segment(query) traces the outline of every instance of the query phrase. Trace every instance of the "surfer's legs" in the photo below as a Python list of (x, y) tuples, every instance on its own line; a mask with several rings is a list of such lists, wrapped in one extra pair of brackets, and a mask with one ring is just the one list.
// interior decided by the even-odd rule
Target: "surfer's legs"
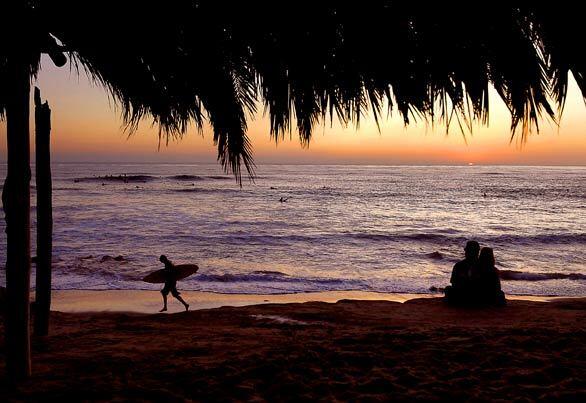
[(164, 306), (163, 307), (159, 312), (163, 312), (167, 311), (167, 296), (169, 292), (166, 288), (166, 287), (162, 289), (161, 292), (163, 299)]
[(180, 295), (180, 294), (177, 289), (175, 289), (171, 291), (171, 294), (184, 305), (186, 311), (188, 311), (189, 307), (189, 304), (186, 303)]

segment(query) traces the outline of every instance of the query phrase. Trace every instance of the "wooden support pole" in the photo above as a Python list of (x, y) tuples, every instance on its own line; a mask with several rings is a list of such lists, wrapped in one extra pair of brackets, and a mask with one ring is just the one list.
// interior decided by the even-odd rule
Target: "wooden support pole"
[(31, 269), (30, 240), (30, 140), (29, 136), (30, 90), (30, 58), (25, 54), (13, 51), (7, 59), (6, 69), (8, 75), (6, 89), (7, 153), (7, 175), (2, 193), (3, 208), (5, 213), (7, 240), (6, 284), (7, 298), (5, 333), (6, 371), (9, 378), (16, 380), (27, 378), (31, 373), (30, 338), (30, 273)]
[(35, 170), (37, 201), (37, 252), (36, 275), (36, 291), (34, 325), (34, 336), (47, 336), (49, 331), (49, 325), (51, 298), (52, 256), (52, 233), (53, 229), (52, 208), (52, 184), (50, 158), (51, 111), (47, 102), (41, 103), (40, 91), (36, 86), (34, 91), (35, 113), (35, 129), (36, 159)]

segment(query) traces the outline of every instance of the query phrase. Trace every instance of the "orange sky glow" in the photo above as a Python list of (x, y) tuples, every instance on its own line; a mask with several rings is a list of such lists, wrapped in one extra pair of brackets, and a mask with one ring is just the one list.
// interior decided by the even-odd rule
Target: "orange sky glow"
[[(309, 149), (302, 148), (295, 132), (277, 145), (270, 137), (268, 120), (259, 113), (249, 125), (249, 133), (254, 149), (256, 164), (269, 163), (412, 164), (459, 164), (586, 165), (586, 108), (576, 85), (573, 81), (560, 127), (546, 119), (542, 120), (539, 134), (533, 133), (524, 146), (518, 141), (510, 142), (510, 119), (506, 108), (493, 92), (490, 98), (491, 105), (489, 126), (474, 125), (473, 132), (463, 136), (457, 124), (453, 124), (447, 136), (441, 123), (432, 128), (420, 120), (405, 128), (401, 118), (396, 115), (383, 121), (379, 132), (372, 118), (364, 117), (358, 131), (352, 126), (344, 128), (335, 122), (316, 128)], [(43, 99), (48, 99), (52, 110), (52, 148), (54, 161), (184, 162), (213, 162), (217, 158), (210, 128), (205, 128), (202, 137), (194, 128), (181, 140), (172, 142), (158, 150), (158, 130), (147, 121), (143, 122), (136, 133), (129, 138), (122, 128), (119, 113), (105, 91), (89, 81), (82, 71), (79, 76), (67, 66), (57, 70), (48, 60), (43, 59), (43, 68), (35, 85), (40, 87)], [(0, 160), (6, 161), (6, 123), (0, 121)]]

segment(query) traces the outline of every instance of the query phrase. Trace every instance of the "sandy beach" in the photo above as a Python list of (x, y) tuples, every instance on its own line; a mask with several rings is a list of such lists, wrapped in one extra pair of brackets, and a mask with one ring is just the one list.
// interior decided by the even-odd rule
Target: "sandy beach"
[[(33, 377), (13, 391), (2, 380), (0, 400), (42, 400), (51, 399), (104, 400), (226, 401), (323, 399), (336, 401), (359, 400), (447, 400), (582, 399), (586, 398), (586, 299), (557, 299), (551, 302), (512, 300), (506, 308), (467, 309), (448, 307), (438, 298), (404, 298), (403, 302), (378, 300), (362, 296), (362, 300), (343, 299), (336, 302), (303, 302), (309, 297), (317, 299), (318, 295), (272, 296), (228, 296), (220, 294), (188, 293), (183, 294), (196, 310), (187, 313), (147, 314), (135, 312), (100, 312), (100, 304), (113, 311), (127, 310), (133, 303), (135, 311), (160, 307), (157, 293), (137, 291), (123, 297), (123, 292), (86, 292), (56, 292), (54, 309), (70, 312), (53, 312), (50, 337), (33, 342)], [(235, 305), (203, 310), (205, 304)], [(279, 303), (293, 296), (298, 302)], [(0, 370), (4, 378), (4, 359)]]

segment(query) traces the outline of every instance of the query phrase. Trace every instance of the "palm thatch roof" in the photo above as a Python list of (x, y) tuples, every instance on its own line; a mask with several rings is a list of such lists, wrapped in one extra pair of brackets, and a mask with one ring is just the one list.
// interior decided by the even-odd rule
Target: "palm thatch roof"
[[(121, 107), (125, 123), (133, 130), (142, 118), (149, 117), (161, 128), (161, 136), (182, 136), (191, 121), (201, 128), (206, 121), (212, 125), (220, 162), (239, 177), (242, 163), (250, 173), (253, 169), (251, 145), (246, 135), (248, 119), (260, 102), (270, 117), (271, 133), (277, 139), (292, 130), (298, 131), (302, 144), (309, 144), (314, 126), (323, 120), (338, 119), (344, 124), (357, 123), (369, 112), (378, 121), (387, 109), (400, 114), (407, 125), (414, 117), (449, 123), (455, 119), (464, 127), (474, 120), (484, 123), (488, 121), (489, 104), (488, 91), (493, 86), (510, 111), (512, 132), (519, 128), (522, 137), (538, 125), (542, 113), (556, 121), (564, 104), (570, 71), (586, 97), (586, 57), (575, 48), (584, 38), (579, 13), (572, 13), (570, 3), (546, 7), (530, 1), (499, 1), (477, 4), (454, 2), (403, 2), (388, 0), (369, 0), (359, 3), (325, 0), (320, 2), (303, 0), (284, 5), (280, 2), (201, 0), (156, 2), (104, 0), (97, 3), (68, 0), (36, 0), (27, 2), (23, 17), (38, 28), (16, 46), (31, 46), (32, 75), (38, 69), (40, 45), (48, 33), (62, 43), (72, 61), (108, 89)], [(4, 113), (6, 66), (10, 52), (9, 45), (0, 48), (0, 113)], [(5, 46), (11, 33), (6, 23), (0, 28)]]

